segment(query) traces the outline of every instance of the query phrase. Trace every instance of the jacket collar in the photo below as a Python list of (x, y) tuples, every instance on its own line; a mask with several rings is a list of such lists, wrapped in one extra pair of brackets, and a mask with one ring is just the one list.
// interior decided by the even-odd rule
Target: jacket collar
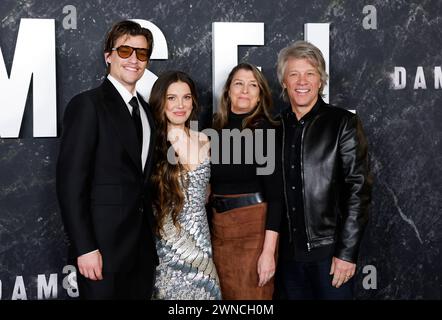
[(138, 170), (142, 172), (141, 163), (141, 151), (138, 144), (133, 142), (137, 140), (136, 131), (129, 111), (124, 100), (112, 83), (106, 78), (101, 86), (103, 94), (103, 100), (105, 109), (109, 112), (114, 127), (118, 133), (118, 137), (130, 156)]
[[(301, 121), (301, 119), (305, 121), (309, 120), (317, 114), (326, 104), (323, 100), (321, 96), (318, 96), (318, 100), (317, 101), (311, 110), (300, 119)], [(283, 121), (287, 121), (291, 116), (295, 116), (291, 108), (291, 106), (289, 106), (283, 110), (280, 115)]]
[(150, 109), (150, 107), (148, 103), (138, 94), (138, 99), (141, 104), (141, 105), (145, 112), (149, 123), (150, 129), (150, 137), (149, 148), (147, 157), (146, 161), (144, 165), (144, 174), (146, 178), (150, 177), (152, 166), (153, 150), (154, 152), (156, 137), (156, 129), (155, 124), (154, 117)]

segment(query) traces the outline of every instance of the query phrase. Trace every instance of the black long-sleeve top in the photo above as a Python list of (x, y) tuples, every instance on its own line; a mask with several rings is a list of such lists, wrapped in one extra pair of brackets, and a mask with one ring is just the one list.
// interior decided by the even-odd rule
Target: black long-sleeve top
[[(233, 152), (233, 144), (232, 139), (230, 145), (230, 162), (226, 164), (222, 162), (223, 150), (223, 134), (222, 130), (218, 132), (219, 143), (217, 147), (213, 142), (212, 147), (211, 184), (212, 194), (221, 195), (241, 194), (250, 193), (261, 192), (264, 196), (267, 206), (266, 230), (271, 230), (279, 232), (283, 205), (283, 186), (282, 179), (280, 143), (276, 140), (275, 128), (266, 120), (261, 120), (256, 129), (263, 129), (263, 154), (274, 163), (274, 169), (271, 174), (261, 175), (257, 175), (257, 168), (264, 168), (269, 164), (258, 164), (263, 162), (258, 159), (255, 150), (256, 131), (253, 129), (253, 141), (242, 138), (240, 149), (241, 153), (240, 163), (237, 164), (233, 163), (236, 154), (238, 158), (238, 152)], [(236, 129), (241, 130), (242, 122), (249, 114), (235, 114), (231, 112), (228, 119), (228, 123), (224, 129)], [(253, 150), (252, 161), (246, 162), (247, 158), (244, 151), (251, 148)], [(268, 137), (275, 137), (268, 142), (275, 147), (267, 148)], [(268, 136), (269, 130), (272, 131), (273, 136)], [(224, 149), (229, 147), (224, 145)], [(216, 159), (217, 154), (220, 158)], [(216, 160), (219, 160), (217, 165)]]

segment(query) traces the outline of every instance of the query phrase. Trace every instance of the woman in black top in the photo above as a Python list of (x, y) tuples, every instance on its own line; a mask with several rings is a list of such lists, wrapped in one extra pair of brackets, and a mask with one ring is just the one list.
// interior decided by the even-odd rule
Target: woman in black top
[(213, 231), (212, 240), (214, 259), (218, 272), (224, 299), (243, 299), (252, 300), (273, 298), (273, 277), (276, 265), (275, 259), (282, 205), (282, 180), (281, 171), (277, 168), (280, 164), (276, 157), (280, 155), (275, 137), (274, 123), (270, 114), (272, 99), (268, 84), (262, 73), (253, 64), (241, 63), (232, 69), (224, 86), (218, 111), (214, 118), (214, 127), (218, 133), (218, 141), (211, 140), (212, 153), (211, 182), (213, 215), (212, 219)]

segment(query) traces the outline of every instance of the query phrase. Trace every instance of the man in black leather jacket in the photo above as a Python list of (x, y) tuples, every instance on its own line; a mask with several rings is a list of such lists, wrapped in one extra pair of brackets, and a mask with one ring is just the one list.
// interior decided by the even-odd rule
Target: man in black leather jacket
[(281, 50), (278, 56), (278, 78), (283, 89), (283, 97), (290, 102), (291, 107), (281, 113), (280, 117), (281, 125), (278, 137), (282, 143), (282, 162), (286, 211), (283, 215), (280, 237), (280, 258), (278, 275), (281, 293), (281, 297), (289, 299), (352, 299), (353, 277), (355, 273), (359, 246), (368, 217), (368, 206), (370, 201), (372, 181), (369, 171), (366, 139), (359, 118), (349, 111), (327, 105), (320, 96), (327, 81), (324, 58), (318, 48), (306, 41), (299, 41)]

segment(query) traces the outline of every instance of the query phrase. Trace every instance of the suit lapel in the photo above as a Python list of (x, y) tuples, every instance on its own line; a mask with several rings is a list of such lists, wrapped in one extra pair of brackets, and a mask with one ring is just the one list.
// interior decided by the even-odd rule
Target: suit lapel
[(149, 106), (139, 94), (138, 93), (138, 98), (147, 116), (150, 128), (150, 135), (149, 148), (146, 161), (144, 167), (144, 173), (146, 180), (150, 175), (150, 173), (152, 165), (152, 159), (153, 153), (155, 146), (155, 132), (156, 134), (154, 118), (150, 110)]
[(113, 125), (117, 132), (122, 144), (127, 151), (130, 157), (139, 171), (141, 172), (141, 151), (137, 142), (136, 144), (137, 139), (136, 130), (129, 111), (126, 104), (121, 96), (111, 82), (106, 78), (101, 87), (103, 92), (104, 107), (109, 112)]

